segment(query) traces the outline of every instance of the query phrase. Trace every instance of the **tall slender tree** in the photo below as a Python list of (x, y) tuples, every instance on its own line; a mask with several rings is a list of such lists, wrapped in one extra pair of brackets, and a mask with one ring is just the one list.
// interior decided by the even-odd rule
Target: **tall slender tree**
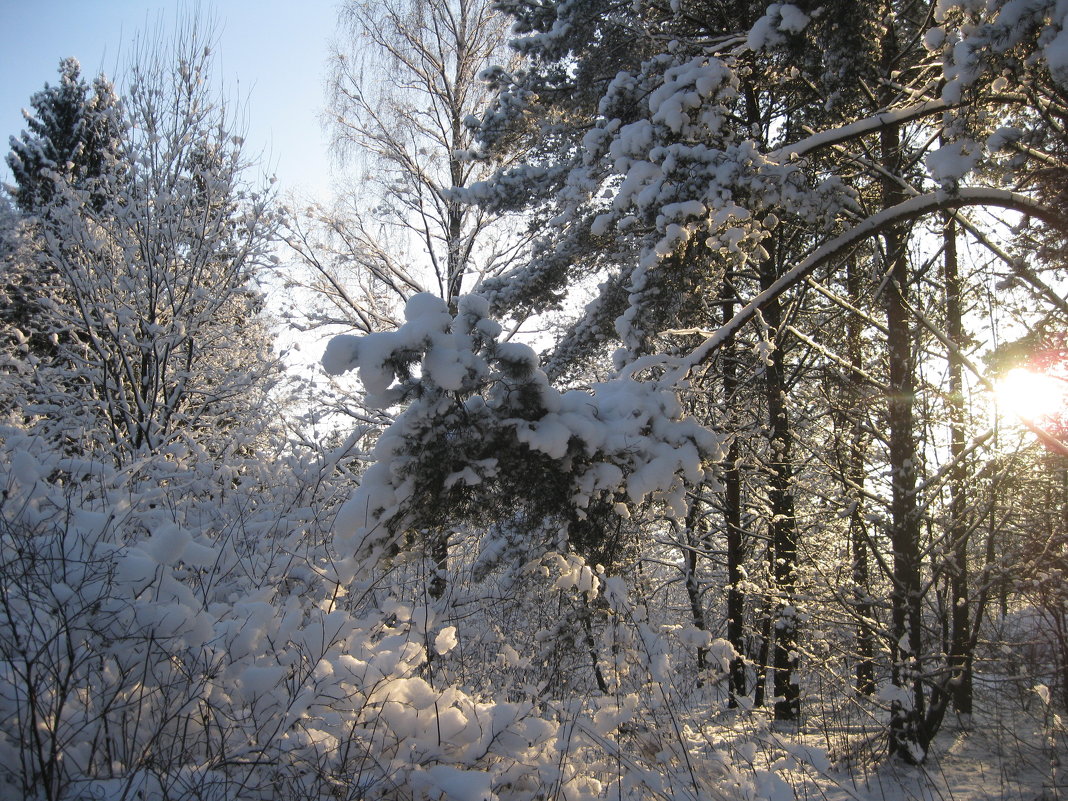
[(517, 254), (518, 238), (497, 216), (462, 203), (455, 191), (487, 176), (493, 167), (471, 156), (473, 137), (467, 122), (485, 108), (491, 95), (480, 74), (505, 53), (506, 24), (486, 0), (392, 0), (382, 3), (347, 2), (340, 11), (341, 37), (331, 56), (330, 111), (326, 116), (339, 160), (357, 174), (350, 196), (338, 211), (315, 214), (333, 234), (331, 241), (293, 238), (294, 244), (305, 254), (328, 310), (322, 320), (369, 332), (396, 322), (399, 309), (415, 293), (430, 292), (453, 304), (459, 295), (509, 263)]

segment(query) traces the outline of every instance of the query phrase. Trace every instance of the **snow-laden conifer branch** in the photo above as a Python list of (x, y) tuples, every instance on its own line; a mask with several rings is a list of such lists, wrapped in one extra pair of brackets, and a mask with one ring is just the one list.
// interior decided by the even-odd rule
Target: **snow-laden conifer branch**
[(463, 518), (469, 504), (490, 506), (503, 496), (545, 493), (545, 487), (564, 481), (562, 496), (545, 498), (547, 512), (567, 519), (583, 519), (591, 505), (604, 501), (622, 515), (626, 506), (660, 499), (675, 516), (685, 513), (684, 487), (704, 479), (703, 461), (718, 458), (719, 440), (691, 418), (685, 417), (671, 389), (625, 377), (593, 385), (589, 391), (560, 392), (550, 385), (533, 351), (525, 345), (498, 340), (502, 327), (487, 318), (488, 302), (479, 296), (463, 296), (454, 318), (443, 301), (423, 293), (408, 301), (404, 324), (396, 330), (362, 337), (340, 336), (330, 341), (322, 363), (332, 375), (357, 368), (369, 404), (381, 407), (408, 404), (381, 437), (360, 486), (339, 513), (334, 529), (341, 555), (378, 556), (409, 530)]
[(767, 153), (769, 160), (783, 162), (802, 157), (815, 151), (875, 133), (887, 127), (903, 124), (950, 111), (957, 106), (940, 99), (931, 100), (908, 107), (881, 112), (868, 118), (816, 133), (810, 136)]

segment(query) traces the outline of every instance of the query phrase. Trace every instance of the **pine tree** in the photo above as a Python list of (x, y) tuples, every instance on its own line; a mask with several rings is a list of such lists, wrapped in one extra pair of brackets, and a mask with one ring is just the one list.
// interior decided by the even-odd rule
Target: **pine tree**
[[(79, 63), (70, 57), (59, 64), (60, 84), (46, 87), (31, 98), (33, 113), (25, 112), (27, 128), (19, 137), (11, 137), (7, 161), (16, 183), (7, 188), (26, 221), (24, 227), (36, 229), (35, 239), (58, 235), (55, 218), (57, 194), (69, 186), (88, 193), (88, 203), (98, 212), (107, 201), (108, 188), (124, 170), (120, 157), (124, 128), (121, 105), (109, 81), (101, 74), (90, 87), (81, 76)], [(8, 259), (0, 294), (0, 316), (9, 332), (25, 338), (27, 347), (38, 358), (48, 359), (55, 356), (58, 339), (70, 333), (48, 331), (47, 308), (51, 300), (61, 300), (64, 292), (55, 263), (44, 257), (27, 258), (23, 256)]]
[(54, 86), (48, 84), (31, 98), (33, 113), (24, 112), (28, 129), (10, 140), (11, 149), (6, 160), (16, 183), (10, 190), (19, 209), (26, 213), (38, 213), (48, 208), (55, 195), (57, 181), (92, 192), (94, 206), (104, 202), (104, 196), (93, 186), (97, 180), (115, 170), (117, 149), (124, 133), (120, 105), (110, 83), (101, 75), (90, 86), (82, 77), (78, 60), (67, 57), (59, 65), (60, 83)]

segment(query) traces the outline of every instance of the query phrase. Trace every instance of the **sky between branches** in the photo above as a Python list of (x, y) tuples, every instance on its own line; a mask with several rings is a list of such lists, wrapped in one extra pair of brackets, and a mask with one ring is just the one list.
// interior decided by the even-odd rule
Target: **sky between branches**
[[(329, 41), (335, 32), (337, 0), (222, 0), (199, 7), (204, 18), (217, 20), (216, 77), (226, 88), (226, 95), (240, 105), (248, 144), (246, 153), (259, 161), (264, 171), (277, 176), (283, 193), (292, 190), (323, 197), (330, 183), (327, 137), (321, 130), (319, 116), (324, 104), (324, 82)], [(197, 8), (193, 3), (176, 0), (0, 0), (0, 30), (4, 31), (4, 45), (0, 50), (0, 145), (6, 154), (9, 136), (18, 135), (25, 126), (21, 111), (29, 106), (30, 97), (47, 83), (57, 84), (59, 60), (69, 56), (77, 57), (88, 80), (102, 71), (114, 80), (119, 75), (139, 33), (153, 32), (159, 24), (172, 31), (180, 13)], [(0, 182), (12, 180), (6, 164), (0, 164)]]

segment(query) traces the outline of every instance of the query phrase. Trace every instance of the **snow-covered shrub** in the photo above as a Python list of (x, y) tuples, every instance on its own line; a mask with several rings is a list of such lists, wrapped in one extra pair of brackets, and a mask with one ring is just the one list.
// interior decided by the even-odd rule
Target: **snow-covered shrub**
[[(171, 454), (124, 472), (109, 465), (76, 461), (9, 426), (0, 445), (0, 779), (8, 793), (28, 798), (363, 798), (540, 799), (553, 786), (569, 798), (597, 799), (615, 785), (627, 796), (645, 798), (650, 788), (696, 787), (722, 779), (722, 758), (694, 731), (680, 741), (667, 726), (679, 697), (672, 685), (671, 639), (636, 616), (622, 586), (575, 554), (546, 552), (543, 547), (510, 583), (518, 601), (541, 597), (545, 615), (481, 601), (481, 610), (467, 619), (411, 599), (402, 562), (382, 582), (380, 574), (341, 587), (314, 511), (333, 489), (316, 461), (279, 460), (259, 468), (236, 457), (225, 468)], [(583, 627), (571, 627), (575, 647), (553, 640), (561, 633), (553, 599), (582, 615), (595, 608), (590, 651)], [(707, 776), (695, 785), (685, 764), (699, 752)], [(590, 658), (599, 660), (608, 695), (593, 690)], [(642, 769), (621, 768), (620, 759), (637, 747)], [(474, 587), (468, 602), (484, 597), (494, 578)], [(553, 685), (542, 685), (547, 668), (567, 677)], [(511, 612), (521, 612), (519, 628), (502, 628)]]
[[(89, 471), (8, 430), (0, 479), (6, 491), (0, 517), (0, 782), (26, 798), (276, 798), (284, 787), (302, 797), (337, 796), (339, 786), (359, 790), (359, 797), (387, 797), (400, 783), (418, 787), (423, 772), (462, 787), (462, 766), (490, 752), (511, 733), (536, 750), (543, 746), (545, 724), (529, 723), (530, 705), (483, 704), (456, 690), (434, 690), (421, 675), (428, 656), (421, 643), (430, 617), (392, 608), (381, 614), (342, 600), (345, 591), (323, 578), (326, 554), (299, 483), (270, 487), (261, 475), (243, 485), (239, 473), (183, 481), (171, 462), (173, 484), (136, 476), (98, 465), (78, 483), (67, 483), (70, 469)], [(435, 632), (438, 651), (449, 649), (449, 633)], [(431, 745), (426, 733), (440, 724), (446, 734)], [(228, 488), (228, 494), (206, 492), (205, 480)], [(461, 767), (436, 769), (449, 760)]]
[(255, 503), (268, 487), (238, 470), (209, 475), (203, 463), (162, 459), (130, 471), (72, 460), (41, 447), (41, 443), (8, 429), (3, 449), (0, 571), (2, 575), (0, 653), (3, 664), (2, 779), (28, 797), (60, 798), (95, 793), (93, 781), (128, 789), (147, 782), (169, 797), (250, 779), (227, 769), (226, 762), (263, 749), (273, 740), (295, 698), (294, 687), (277, 681), (286, 675), (298, 682), (333, 644), (329, 615), (316, 607), (310, 594), (305, 609), (295, 593), (314, 584), (298, 559), (300, 531), (284, 512), (300, 517), (299, 497), (275, 490), (270, 504)]

